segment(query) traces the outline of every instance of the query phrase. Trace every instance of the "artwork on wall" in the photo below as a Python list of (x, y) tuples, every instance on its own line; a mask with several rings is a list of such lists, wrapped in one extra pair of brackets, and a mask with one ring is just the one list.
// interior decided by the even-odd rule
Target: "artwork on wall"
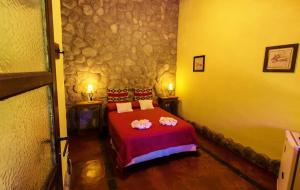
[(290, 45), (285, 45), (268, 47), (266, 48), (265, 55), (263, 70), (263, 72), (294, 72), (295, 68), (296, 61), (298, 49), (298, 44), (288, 44)]
[(202, 56), (195, 56), (193, 62), (193, 72), (204, 72), (205, 64), (205, 55), (200, 55)]

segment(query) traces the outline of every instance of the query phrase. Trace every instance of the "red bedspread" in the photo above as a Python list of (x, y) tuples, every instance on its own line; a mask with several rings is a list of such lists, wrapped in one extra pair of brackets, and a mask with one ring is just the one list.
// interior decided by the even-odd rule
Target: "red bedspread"
[[(156, 107), (151, 110), (143, 110), (137, 109), (132, 112), (122, 113), (118, 113), (114, 111), (108, 113), (109, 125), (109, 131), (116, 149), (117, 153), (117, 162), (120, 167), (124, 167), (135, 157), (155, 151), (163, 149), (170, 147), (190, 144), (194, 144), (198, 145), (198, 141), (197, 136), (194, 129), (192, 125), (181, 119), (161, 109), (161, 108)], [(140, 130), (131, 128), (131, 122), (134, 120), (138, 120), (140, 119), (149, 119), (152, 123), (152, 127), (148, 129)], [(178, 120), (177, 126), (173, 127), (163, 126), (159, 124), (159, 118), (163, 116), (164, 117), (172, 117)]]

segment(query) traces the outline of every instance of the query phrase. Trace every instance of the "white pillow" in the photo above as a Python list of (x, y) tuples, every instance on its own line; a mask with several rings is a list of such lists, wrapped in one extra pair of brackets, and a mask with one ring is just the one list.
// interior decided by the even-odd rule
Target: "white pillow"
[(152, 100), (139, 100), (139, 102), (141, 110), (154, 109), (152, 101), (153, 102)]
[(128, 103), (116, 103), (117, 108), (117, 112), (120, 113), (127, 112), (131, 112), (133, 111), (131, 102), (126, 102)]

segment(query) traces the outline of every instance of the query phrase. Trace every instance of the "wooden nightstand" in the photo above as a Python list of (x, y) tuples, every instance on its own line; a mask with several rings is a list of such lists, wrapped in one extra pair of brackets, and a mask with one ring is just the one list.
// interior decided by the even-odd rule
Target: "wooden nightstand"
[(161, 108), (175, 115), (177, 115), (178, 109), (178, 97), (174, 96), (169, 96), (171, 97), (158, 97), (158, 103)]
[(99, 111), (98, 115), (97, 115), (99, 123), (99, 132), (101, 133), (103, 129), (102, 124), (102, 101), (85, 101), (83, 102), (79, 102), (74, 105), (75, 112), (76, 128), (77, 133), (79, 133), (80, 127), (80, 110), (84, 108), (89, 108), (96, 107)]

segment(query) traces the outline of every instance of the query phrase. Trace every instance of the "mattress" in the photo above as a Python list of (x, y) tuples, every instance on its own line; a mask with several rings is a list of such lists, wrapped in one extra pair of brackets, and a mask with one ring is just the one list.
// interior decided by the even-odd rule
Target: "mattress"
[[(176, 153), (188, 151), (196, 151), (198, 144), (198, 139), (195, 130), (191, 124), (165, 111), (158, 107), (153, 108), (155, 109), (147, 110), (134, 109), (134, 112), (118, 113), (115, 111), (108, 112), (109, 130), (117, 155), (117, 165), (122, 168), (140, 162)], [(138, 120), (141, 119), (149, 119), (152, 123), (152, 128), (141, 130), (132, 128), (130, 123), (134, 120)], [(159, 117), (173, 117), (178, 121), (175, 127), (159, 125)]]

